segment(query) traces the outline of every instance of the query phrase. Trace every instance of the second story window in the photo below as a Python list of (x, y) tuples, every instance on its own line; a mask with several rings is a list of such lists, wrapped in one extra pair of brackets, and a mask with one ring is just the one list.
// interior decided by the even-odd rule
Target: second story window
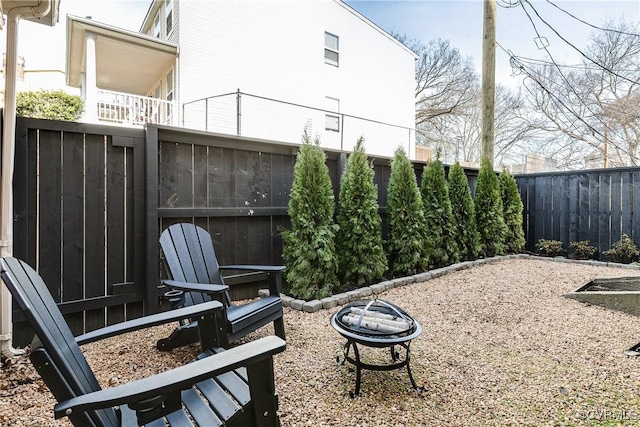
[(325, 32), (325, 47), (324, 51), (325, 63), (336, 66), (339, 66), (339, 40), (338, 36)]
[(155, 15), (153, 26), (153, 31), (152, 35), (157, 38), (160, 38), (160, 15), (159, 13)]
[(166, 28), (166, 34), (167, 36), (171, 33), (172, 29), (172, 18), (173, 4), (173, 0), (165, 0), (165, 6)]

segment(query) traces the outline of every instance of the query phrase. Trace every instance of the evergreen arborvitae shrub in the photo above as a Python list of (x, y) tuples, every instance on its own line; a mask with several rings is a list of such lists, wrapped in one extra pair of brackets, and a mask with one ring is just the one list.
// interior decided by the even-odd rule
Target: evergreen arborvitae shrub
[(453, 237), (459, 251), (460, 259), (465, 260), (473, 260), (478, 257), (480, 250), (480, 238), (476, 224), (474, 204), (467, 177), (459, 163), (456, 162), (450, 169), (448, 178), (449, 184), (449, 196), (451, 204), (453, 228)]
[(503, 211), (503, 216), (506, 228), (505, 245), (507, 253), (520, 253), (524, 250), (525, 244), (525, 240), (523, 226), (523, 205), (515, 178), (504, 168), (500, 175), (499, 182)]
[(421, 188), (421, 198), (423, 205), (426, 228), (425, 241), (429, 266), (433, 269), (453, 264), (459, 260), (459, 254), (457, 244), (453, 237), (453, 224), (452, 211), (443, 163), (439, 159), (428, 163), (424, 171)]
[(358, 287), (365, 285), (382, 278), (387, 269), (387, 261), (382, 242), (381, 218), (379, 213), (378, 196), (378, 190), (374, 180), (374, 171), (372, 166), (369, 162), (363, 146), (364, 142), (360, 137), (353, 151), (348, 158), (341, 180), (337, 218), (339, 230), (336, 236), (336, 243), (339, 266), (339, 274), (342, 284)]
[(502, 203), (500, 192), (498, 177), (493, 169), (491, 162), (487, 157), (484, 157), (482, 162), (477, 181), (474, 200), (475, 206), (476, 223), (480, 236), (481, 251), (480, 254), (485, 257), (491, 257), (497, 255), (501, 255), (505, 253), (505, 245), (506, 227), (504, 221)]
[(317, 140), (312, 144), (306, 130), (305, 130), (301, 147), (296, 159), (293, 182), (289, 202), (288, 211), (291, 221), (292, 230), (283, 230), (283, 258), (287, 268), (285, 272), (288, 293), (293, 297), (308, 300), (330, 296), (333, 288), (337, 282), (338, 263), (335, 248), (334, 238), (337, 226), (334, 222), (334, 199), (332, 186), (325, 160), (325, 155)]
[(424, 212), (416, 177), (411, 163), (402, 148), (397, 149), (391, 162), (391, 169), (388, 187), (388, 251), (390, 272), (395, 276), (408, 275), (423, 271), (428, 267), (424, 242), (425, 228)]

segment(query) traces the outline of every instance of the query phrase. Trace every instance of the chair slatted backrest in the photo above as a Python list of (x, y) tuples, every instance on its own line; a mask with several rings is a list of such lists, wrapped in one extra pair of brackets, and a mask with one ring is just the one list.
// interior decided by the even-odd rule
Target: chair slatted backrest
[[(210, 234), (202, 228), (193, 224), (185, 223), (179, 223), (171, 226), (164, 230), (160, 238), (160, 245), (164, 256), (165, 270), (170, 279), (191, 283), (208, 284), (224, 284), (220, 271), (213, 244)], [(185, 297), (185, 305), (191, 305), (211, 300), (207, 296), (199, 292), (186, 292)], [(225, 296), (227, 305), (232, 305), (228, 291)]]
[[(58, 402), (101, 389), (92, 371), (57, 305), (42, 278), (26, 262), (10, 257), (0, 259), (0, 275), (35, 332), (41, 344), (41, 348), (32, 348), (32, 359), (36, 356), (53, 364), (42, 377)], [(118, 418), (114, 410), (101, 410), (89, 414), (92, 420), (84, 419), (75, 423), (86, 425), (116, 425)]]

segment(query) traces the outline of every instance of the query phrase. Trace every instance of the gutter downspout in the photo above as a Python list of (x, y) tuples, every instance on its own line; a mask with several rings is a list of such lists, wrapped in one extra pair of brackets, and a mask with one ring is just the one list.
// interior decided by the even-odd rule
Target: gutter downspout
[[(14, 167), (16, 116), (16, 86), (17, 64), (18, 29), (19, 20), (25, 16), (39, 18), (46, 16), (51, 10), (53, 0), (44, 0), (34, 7), (17, 7), (7, 11), (6, 60), (5, 90), (4, 103), (4, 123), (2, 131), (2, 162), (0, 188), (0, 257), (13, 256), (13, 191), (12, 185)], [(1, 283), (0, 288), (0, 351), (4, 354), (12, 355), (24, 353), (12, 347), (12, 297), (5, 285)]]

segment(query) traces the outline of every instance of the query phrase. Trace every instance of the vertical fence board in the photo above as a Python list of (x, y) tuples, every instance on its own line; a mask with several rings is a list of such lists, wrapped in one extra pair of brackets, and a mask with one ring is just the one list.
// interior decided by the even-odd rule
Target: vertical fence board
[(216, 206), (221, 206), (223, 191), (223, 184), (226, 173), (224, 169), (223, 158), (222, 156), (223, 148), (219, 147), (208, 147), (207, 162), (208, 199), (206, 203), (206, 207), (212, 207)]
[(535, 210), (536, 226), (535, 228), (536, 242), (541, 239), (550, 239), (547, 236), (547, 221), (545, 217), (547, 210), (550, 208), (548, 200), (550, 197), (549, 189), (545, 181), (546, 181), (545, 177), (536, 177), (536, 185), (535, 200)]
[(551, 221), (551, 234), (553, 240), (560, 240), (562, 234), (566, 232), (565, 216), (566, 208), (564, 204), (565, 202), (565, 189), (566, 183), (563, 176), (553, 176), (549, 178), (549, 190), (551, 194), (551, 210), (557, 214), (551, 215), (547, 214), (547, 216)]
[(35, 265), (36, 253), (36, 242), (35, 223), (28, 219), (32, 216), (36, 206), (35, 199), (35, 195), (37, 194), (36, 179), (30, 179), (30, 176), (36, 176), (31, 167), (35, 168), (35, 161), (33, 161), (35, 152), (34, 144), (29, 144), (29, 130), (25, 128), (17, 128), (16, 132), (15, 157), (14, 182), (22, 182), (26, 185), (20, 186), (13, 185), (14, 205), (14, 224), (13, 229), (14, 233), (13, 248), (13, 252), (15, 256), (19, 257), (31, 265)]
[(208, 200), (208, 185), (209, 181), (208, 172), (208, 150), (206, 146), (193, 146), (193, 190), (192, 207), (206, 207)]
[(610, 216), (611, 218), (609, 243), (618, 239), (622, 232), (622, 173), (618, 171), (612, 171), (610, 185), (611, 190), (610, 193)]
[(178, 153), (178, 144), (171, 142), (168, 142), (159, 144), (158, 178), (159, 182), (159, 207), (175, 207), (179, 196), (177, 187), (176, 164)]
[[(92, 135), (86, 134), (85, 139), (84, 159), (85, 163), (85, 189), (84, 212), (85, 221), (83, 237), (84, 241), (84, 298), (89, 298), (107, 295), (105, 276), (105, 250), (106, 246), (105, 235), (106, 231), (105, 216), (105, 146), (104, 135)], [(92, 310), (88, 310), (85, 315), (86, 319), (84, 330), (89, 331), (104, 327), (105, 307)]]
[[(107, 284), (111, 285), (125, 282), (126, 257), (127, 251), (132, 249), (127, 247), (127, 231), (126, 224), (132, 224), (130, 215), (133, 211), (133, 205), (127, 205), (131, 213), (127, 212), (126, 176), (127, 170), (133, 166), (133, 161), (126, 162), (126, 149), (119, 147), (113, 147), (111, 141), (107, 142), (106, 175), (107, 183), (106, 187), (107, 211), (106, 219), (107, 235)], [(124, 305), (107, 307), (107, 324), (111, 325), (125, 320)]]
[[(74, 301), (85, 298), (83, 265), (84, 255), (84, 204), (85, 200), (84, 189), (84, 134), (70, 133), (65, 132), (63, 136), (62, 151), (62, 168), (64, 172), (62, 187), (62, 251), (62, 262), (64, 278), (64, 291), (62, 295), (62, 301)], [(65, 316), (74, 335), (83, 333), (83, 313), (72, 313)]]
[(599, 197), (598, 222), (598, 235), (599, 247), (604, 248), (610, 247), (611, 212), (610, 205), (610, 188), (611, 176), (608, 174), (600, 174), (598, 178)]
[(527, 238), (528, 244), (529, 244), (528, 249), (532, 251), (535, 250), (535, 246), (538, 240), (538, 237), (535, 228), (537, 221), (536, 215), (537, 215), (536, 209), (537, 211), (536, 203), (537, 199), (536, 194), (536, 183), (537, 181), (535, 177), (529, 177), (528, 180), (528, 196), (527, 201), (529, 208), (527, 209), (529, 216), (529, 222)]
[(575, 175), (569, 175), (568, 180), (567, 206), (568, 224), (568, 236), (569, 242), (574, 242), (579, 240), (579, 193), (580, 183), (579, 176)]
[(597, 242), (593, 240), (591, 235), (590, 212), (591, 205), (590, 200), (591, 193), (589, 187), (589, 174), (585, 173), (579, 174), (580, 186), (578, 193), (579, 197), (578, 205), (579, 209), (578, 216), (579, 220), (578, 235), (578, 241), (589, 240), (591, 244), (597, 246)]
[(269, 199), (270, 201), (270, 206), (283, 206), (288, 203), (289, 195), (288, 179), (285, 172), (288, 159), (283, 155), (279, 154), (271, 154), (271, 191)]
[(52, 293), (54, 298), (57, 302), (61, 301), (62, 286), (61, 243), (62, 234), (61, 213), (62, 172), (63, 172), (61, 152), (61, 133), (41, 130), (33, 132), (37, 135), (34, 142), (38, 148), (38, 158), (48, 160), (38, 162), (40, 181), (38, 190), (39, 202), (39, 209), (37, 221), (40, 246), (38, 250), (39, 255), (37, 269)]

